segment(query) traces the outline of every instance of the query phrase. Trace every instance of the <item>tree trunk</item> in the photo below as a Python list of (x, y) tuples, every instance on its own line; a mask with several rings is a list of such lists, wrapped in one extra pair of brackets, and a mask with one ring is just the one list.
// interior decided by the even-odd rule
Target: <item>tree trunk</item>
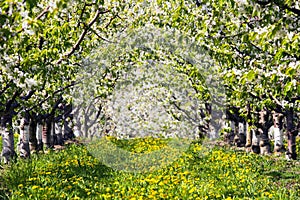
[(249, 102), (247, 105), (247, 109), (246, 126), (246, 145), (245, 143), (246, 151), (248, 152), (252, 151), (252, 147), (251, 149), (253, 136), (254, 135), (253, 132), (252, 124), (253, 126), (251, 111), (251, 106)]
[(70, 105), (65, 105), (64, 107), (63, 120), (63, 124), (62, 129), (63, 129), (62, 131), (64, 140), (66, 140), (74, 138), (74, 135), (71, 127), (70, 126), (71, 122), (72, 124), (72, 113), (71, 115), (72, 110), (72, 106)]
[(70, 126), (69, 127), (70, 120), (68, 119), (69, 120), (65, 120), (63, 124), (63, 135), (65, 140), (71, 139), (74, 138), (73, 132)]
[(20, 133), (19, 137), (18, 148), (20, 155), (21, 158), (26, 158), (30, 157), (29, 137), (29, 121), (28, 117), (24, 116), (21, 120), (20, 127)]
[(74, 127), (74, 133), (75, 137), (81, 137), (82, 135), (80, 130), (78, 126), (76, 124)]
[(30, 149), (31, 153), (36, 153), (37, 149), (37, 139), (36, 134), (37, 122), (33, 119), (30, 120), (29, 129), (29, 141)]
[(251, 129), (252, 133), (253, 138), (252, 136), (252, 142), (251, 151), (257, 154), (260, 154), (260, 145), (259, 147), (260, 143), (260, 135), (258, 131), (252, 130)]
[(259, 112), (259, 127), (258, 131), (259, 131), (261, 137), (260, 144), (260, 153), (263, 155), (269, 155), (271, 153), (270, 142), (268, 135), (268, 128), (269, 130), (268, 121), (268, 116), (267, 112), (263, 110)]
[(240, 147), (240, 143), (239, 132), (239, 122), (235, 121), (234, 124), (234, 129), (233, 127), (234, 133), (233, 131), (234, 139), (234, 144), (238, 147)]
[(244, 147), (246, 143), (246, 140), (245, 127), (243, 122), (239, 122), (238, 125), (238, 147)]
[(293, 121), (294, 116), (294, 112), (292, 108), (289, 108), (286, 112), (286, 119), (287, 127), (288, 145), (287, 158), (295, 160), (297, 156), (296, 151), (296, 137), (298, 133), (298, 131), (297, 131)]
[(63, 145), (64, 141), (63, 143), (62, 128), (60, 122), (56, 122), (55, 125), (55, 131), (57, 138), (57, 144), (59, 145)]
[(87, 121), (88, 117), (85, 112), (84, 114), (84, 136), (85, 138), (89, 138), (89, 134), (88, 133), (89, 129), (88, 124), (88, 119)]
[(12, 129), (12, 118), (8, 113), (7, 115), (3, 115), (1, 118), (1, 129), (2, 141), (3, 145), (2, 148), (1, 157), (4, 163), (8, 163), (10, 160), (16, 156), (16, 154), (14, 150), (14, 137)]
[(250, 127), (249, 123), (246, 123), (246, 141), (245, 148), (246, 146), (246, 151), (249, 152), (251, 151), (252, 142), (253, 132), (251, 128)]
[(234, 121), (230, 121), (230, 126), (231, 130), (229, 136), (229, 143), (232, 144), (233, 144), (235, 135), (235, 122)]
[(36, 128), (36, 134), (37, 142), (37, 146), (36, 150), (37, 152), (43, 150), (43, 142), (42, 140), (43, 136), (42, 138), (43, 132), (43, 124), (40, 122), (38, 122)]
[(57, 134), (55, 130), (55, 123), (53, 120), (51, 123), (51, 144), (52, 146), (57, 145)]
[(283, 125), (282, 126), (283, 115), (275, 112), (272, 113), (273, 121), (273, 127), (274, 141), (274, 152), (276, 155), (280, 155), (283, 152), (285, 152), (285, 149), (283, 143), (283, 135), (281, 130)]
[(52, 124), (50, 119), (46, 119), (44, 125), (43, 124), (42, 138), (43, 144), (44, 144), (46, 148), (51, 148), (53, 147), (52, 142), (51, 134)]

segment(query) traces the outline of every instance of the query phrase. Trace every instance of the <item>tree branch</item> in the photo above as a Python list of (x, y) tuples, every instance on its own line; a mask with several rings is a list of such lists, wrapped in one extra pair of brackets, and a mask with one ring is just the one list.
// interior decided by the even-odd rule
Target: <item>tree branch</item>
[(100, 11), (100, 9), (98, 9), (94, 17), (89, 23), (87, 26), (87, 27), (81, 34), (79, 38), (75, 44), (73, 46), (70, 51), (67, 52), (63, 55), (61, 57), (55, 64), (59, 64), (64, 60), (69, 57), (77, 50), (84, 39), (85, 35), (87, 34), (90, 29), (90, 28), (96, 21), (100, 15), (100, 14), (104, 14), (110, 11), (108, 10)]
[[(50, 6), (48, 6), (33, 20), (38, 20), (43, 16), (49, 11)], [(16, 32), (18, 33), (22, 33), (20, 32), (24, 31), (24, 28), (22, 28), (18, 31)]]
[(20, 97), (21, 99), (26, 101), (26, 100), (30, 99), (35, 92), (35, 90), (33, 90), (29, 91), (29, 92), (26, 96), (22, 96)]
[(275, 5), (277, 5), (279, 8), (284, 9), (285, 9), (292, 12), (297, 15), (300, 16), (300, 10), (295, 8), (290, 7), (283, 3), (277, 0), (274, 1)]
[(37, 20), (38, 20), (45, 14), (49, 11), (50, 6), (48, 6), (34, 19)]
[(105, 25), (105, 29), (107, 29), (110, 24), (111, 24), (114, 19), (118, 18), (122, 20), (122, 18), (117, 14), (115, 15), (112, 17), (111, 17), (109, 22)]
[[(113, 42), (99, 35), (94, 29), (90, 28), (91, 31), (98, 37), (102, 40), (110, 43), (115, 43), (117, 42)], [(87, 26), (86, 23), (85, 26)]]
[(38, 107), (40, 106), (45, 102), (51, 98), (52, 98), (57, 94), (64, 91), (65, 90), (69, 88), (74, 86), (75, 85), (79, 83), (80, 82), (78, 82), (72, 81), (74, 82), (70, 82), (72, 83), (60, 89), (55, 91), (52, 95), (50, 95), (47, 97), (46, 97), (41, 101), (39, 103), (28, 109), (26, 110), (29, 111), (33, 110), (33, 109)]
[(283, 108), (282, 104), (280, 103), (278, 99), (275, 98), (272, 94), (273, 93), (269, 93), (270, 96), (275, 102), (279, 107)]
[(265, 1), (261, 0), (257, 0), (256, 3), (258, 3), (260, 5), (265, 6), (271, 3), (273, 3), (279, 7), (279, 8), (283, 10), (285, 9), (292, 12), (297, 15), (300, 16), (300, 10), (295, 8), (290, 7), (284, 3), (282, 2), (284, 1), (276, 0), (270, 1), (272, 0)]
[(265, 6), (271, 3), (271, 1), (270, 0), (266, 1), (262, 0), (257, 0), (256, 3), (261, 4), (259, 5)]
[(0, 95), (4, 95), (3, 94), (7, 89), (11, 87), (11, 85), (10, 84), (14, 82), (12, 80), (8, 83), (7, 84), (0, 92)]

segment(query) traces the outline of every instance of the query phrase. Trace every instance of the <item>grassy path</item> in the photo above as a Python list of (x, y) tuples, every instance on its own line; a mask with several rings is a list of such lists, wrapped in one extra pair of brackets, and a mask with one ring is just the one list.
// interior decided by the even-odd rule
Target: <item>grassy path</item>
[[(269, 157), (246, 153), (242, 151), (228, 149), (224, 147), (211, 147), (198, 144), (192, 144), (189, 150), (182, 155), (179, 159), (170, 165), (155, 171), (144, 173), (130, 173), (122, 171), (116, 171), (102, 164), (88, 152), (86, 146), (71, 145), (67, 148), (60, 151), (51, 152), (47, 154), (33, 156), (31, 160), (20, 160), (10, 166), (6, 166), (2, 173), (0, 180), (1, 185), (0, 199), (8, 198), (15, 199), (133, 199), (228, 199), (300, 199), (300, 166), (299, 161), (289, 161), (276, 157)], [(149, 143), (142, 141), (134, 141), (131, 148), (144, 147), (149, 152), (152, 148), (156, 149), (161, 143), (153, 140)], [(120, 141), (119, 146), (123, 145), (129, 150), (128, 144)]]

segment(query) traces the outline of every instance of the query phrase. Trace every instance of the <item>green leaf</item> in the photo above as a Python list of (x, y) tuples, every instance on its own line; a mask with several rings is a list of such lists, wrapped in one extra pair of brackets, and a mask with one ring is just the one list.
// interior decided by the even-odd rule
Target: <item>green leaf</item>
[(256, 78), (256, 74), (254, 70), (250, 70), (247, 75), (247, 79), (251, 82)]
[(285, 74), (291, 77), (294, 76), (295, 72), (296, 74), (296, 69), (292, 68), (293, 67), (288, 67), (285, 72)]
[(284, 89), (284, 93), (283, 91), (284, 95), (287, 95), (289, 91), (291, 91), (293, 84), (292, 86), (292, 82), (288, 82), (285, 86)]

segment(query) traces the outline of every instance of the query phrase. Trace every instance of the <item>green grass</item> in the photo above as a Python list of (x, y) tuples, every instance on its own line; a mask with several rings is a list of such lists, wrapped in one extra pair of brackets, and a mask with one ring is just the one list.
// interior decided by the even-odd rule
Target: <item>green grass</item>
[[(0, 199), (98, 199), (217, 199), (300, 199), (300, 166), (299, 161), (287, 161), (282, 158), (262, 156), (235, 150), (231, 150), (225, 147), (212, 147), (195, 143), (179, 158), (173, 163), (158, 170), (145, 173), (132, 173), (114, 170), (104, 165), (98, 160), (92, 156), (84, 145), (80, 146), (72, 145), (65, 149), (58, 152), (51, 152), (47, 154), (34, 155), (30, 160), (19, 160), (2, 170)], [(164, 142), (154, 140), (149, 138), (148, 140), (124, 141), (113, 140), (118, 146), (128, 150), (145, 147), (149, 153), (153, 145), (153, 150), (157, 150), (157, 146), (164, 146)], [(300, 152), (298, 147), (298, 155)]]

